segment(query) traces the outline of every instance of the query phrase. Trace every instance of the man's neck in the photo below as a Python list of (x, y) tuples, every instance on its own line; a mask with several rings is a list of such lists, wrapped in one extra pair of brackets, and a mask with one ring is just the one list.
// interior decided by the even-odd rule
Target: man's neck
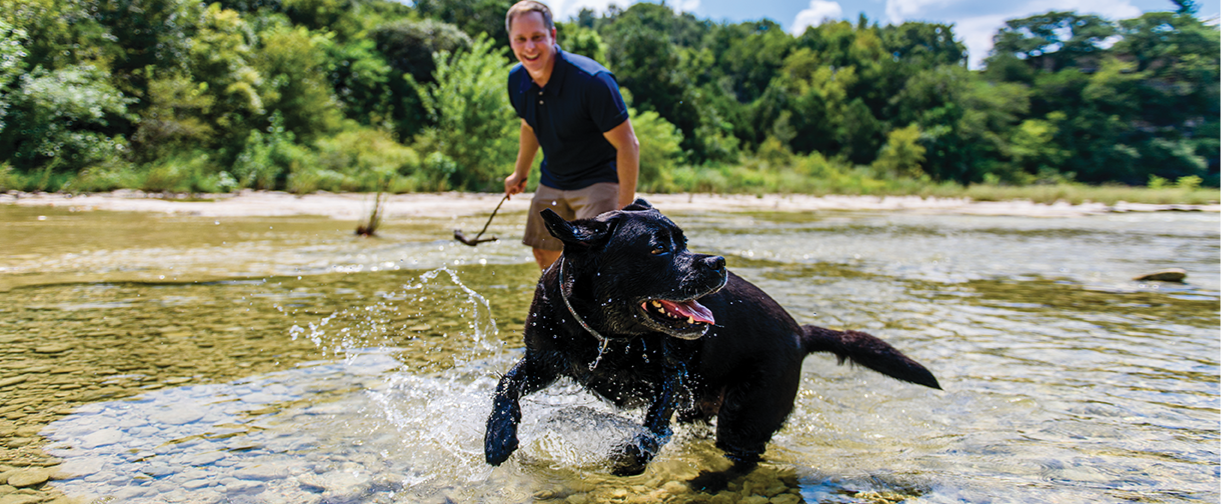
[(556, 61), (558, 57), (558, 49), (553, 45), (551, 49), (552, 53), (547, 65), (537, 74), (530, 73), (531, 78), (540, 88), (545, 87), (553, 73)]

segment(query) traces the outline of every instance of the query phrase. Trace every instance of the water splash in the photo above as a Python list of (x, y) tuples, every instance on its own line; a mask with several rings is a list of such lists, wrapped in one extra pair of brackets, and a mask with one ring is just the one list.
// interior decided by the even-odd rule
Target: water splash
[(298, 324), (289, 329), (293, 340), (302, 337), (309, 339), (326, 355), (347, 358), (370, 351), (387, 352), (399, 355), (405, 367), (418, 371), (429, 371), (461, 365), (487, 357), (500, 351), (503, 345), (496, 337), (499, 332), (487, 299), (463, 283), (457, 271), (442, 267), (421, 274), (417, 279), (392, 292), (377, 292), (377, 301), (338, 310), (315, 321), (305, 321), (305, 328)]

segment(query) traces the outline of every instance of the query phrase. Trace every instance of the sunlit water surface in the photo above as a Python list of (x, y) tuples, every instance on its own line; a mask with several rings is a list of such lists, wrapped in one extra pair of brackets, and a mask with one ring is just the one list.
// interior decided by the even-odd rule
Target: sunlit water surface
[[(638, 428), (642, 411), (617, 411), (565, 382), (523, 401), (522, 449), (500, 469), (483, 463), (481, 436), (496, 380), (521, 354), (520, 332), (538, 273), (519, 238), (523, 215), (501, 216), (490, 231), (508, 239), (470, 249), (449, 239), (452, 228), (479, 229), (483, 217), (390, 222), (380, 239), (350, 237), (353, 224), (314, 217), (229, 219), (0, 207), (0, 416), (0, 467), (53, 466), (58, 474), (40, 490), (118, 502), (697, 502), (899, 502), (1217, 502), (1219, 480), (1219, 216), (1211, 213), (1136, 213), (1065, 219), (866, 213), (673, 215), (696, 251), (725, 255), (732, 270), (768, 291), (802, 323), (865, 330), (884, 338), (935, 372), (945, 391), (906, 385), (818, 354), (807, 358), (795, 412), (771, 443), (757, 480), (739, 480), (720, 496), (692, 493), (679, 483), (702, 471), (726, 467), (705, 431), (681, 430), (642, 477), (609, 477), (605, 455)], [(1168, 266), (1188, 270), (1187, 284), (1138, 283), (1131, 276)]]

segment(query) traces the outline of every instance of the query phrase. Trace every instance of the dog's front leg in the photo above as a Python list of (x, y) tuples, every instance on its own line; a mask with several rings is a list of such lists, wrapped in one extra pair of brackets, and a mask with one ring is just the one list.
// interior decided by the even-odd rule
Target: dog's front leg
[(680, 370), (673, 362), (667, 362), (666, 379), (663, 383), (648, 410), (643, 427), (644, 431), (636, 436), (633, 440), (618, 448), (613, 456), (613, 473), (617, 476), (631, 476), (643, 473), (647, 465), (671, 436), (672, 432), (670, 422), (675, 410), (675, 396)]
[(521, 418), (519, 398), (527, 394), (538, 390), (556, 380), (556, 375), (535, 364), (527, 357), (516, 363), (511, 370), (502, 377), (498, 384), (494, 398), (492, 411), (487, 421), (485, 436), (485, 459), (490, 465), (497, 466), (504, 462), (518, 447), (517, 427)]
[(673, 399), (673, 385), (667, 382), (662, 388), (647, 412), (643, 431), (631, 441), (619, 447), (613, 455), (613, 473), (617, 476), (631, 476), (643, 473), (647, 465), (660, 449), (669, 439), (672, 433), (670, 426), (670, 419), (675, 410)]

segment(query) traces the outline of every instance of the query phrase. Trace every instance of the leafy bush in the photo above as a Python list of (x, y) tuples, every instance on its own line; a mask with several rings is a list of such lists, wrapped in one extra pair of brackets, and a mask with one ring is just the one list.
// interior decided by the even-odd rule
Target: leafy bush
[(318, 190), (338, 191), (342, 190), (351, 191), (355, 190), (374, 191), (393, 185), (394, 180), (419, 172), (421, 162), (415, 150), (397, 143), (389, 133), (369, 128), (357, 127), (333, 136), (320, 139), (315, 144), (317, 151), (317, 164), (296, 168), (290, 176), (289, 185), (292, 192), (303, 193)]
[[(208, 154), (201, 152), (186, 152), (173, 157), (160, 159), (145, 166), (141, 173), (143, 178), (138, 187), (147, 192), (223, 192), (232, 182), (232, 178), (225, 172), (220, 171), (213, 163)], [(84, 177), (81, 183), (82, 190), (106, 190), (101, 185), (110, 180), (114, 180), (114, 176), (104, 171), (95, 171), (91, 177)], [(224, 183), (229, 176), (229, 184)]]
[(0, 133), (0, 152), (5, 152), (16, 168), (28, 171), (36, 168), (75, 173), (94, 166), (123, 164), (128, 145), (127, 139), (122, 135), (104, 133), (114, 120), (127, 119), (127, 106), (135, 101), (113, 87), (109, 82), (110, 74), (87, 64), (51, 71), (38, 68), (20, 77), (18, 90), (12, 94), (5, 127)]
[(420, 100), (436, 125), (433, 131), (426, 132), (420, 151), (436, 150), (455, 162), (458, 169), (447, 176), (446, 184), (453, 189), (501, 190), (504, 174), (512, 167), (518, 147), (519, 124), (505, 91), (509, 67), (501, 54), (504, 49), (492, 50), (497, 42), (481, 36), (469, 50), (452, 54), (443, 51), (434, 55), (436, 64), (435, 81), (418, 88)]
[(638, 113), (634, 108), (629, 110), (633, 129), (640, 143), (638, 190), (648, 192), (669, 192), (674, 190), (674, 169), (685, 160), (681, 144), (684, 137), (677, 128), (653, 111)]
[(272, 114), (270, 121), (271, 125), (265, 134), (253, 129), (232, 168), (232, 172), (242, 187), (249, 187), (259, 189), (274, 189), (284, 186), (289, 172), (314, 163), (314, 153), (294, 143), (295, 134), (285, 129), (283, 116), (277, 111)]
[(925, 147), (920, 144), (921, 133), (917, 125), (912, 124), (904, 128), (892, 130), (887, 133), (887, 141), (880, 151), (872, 166), (882, 173), (895, 177), (919, 178), (926, 175), (922, 167), (925, 160)]

